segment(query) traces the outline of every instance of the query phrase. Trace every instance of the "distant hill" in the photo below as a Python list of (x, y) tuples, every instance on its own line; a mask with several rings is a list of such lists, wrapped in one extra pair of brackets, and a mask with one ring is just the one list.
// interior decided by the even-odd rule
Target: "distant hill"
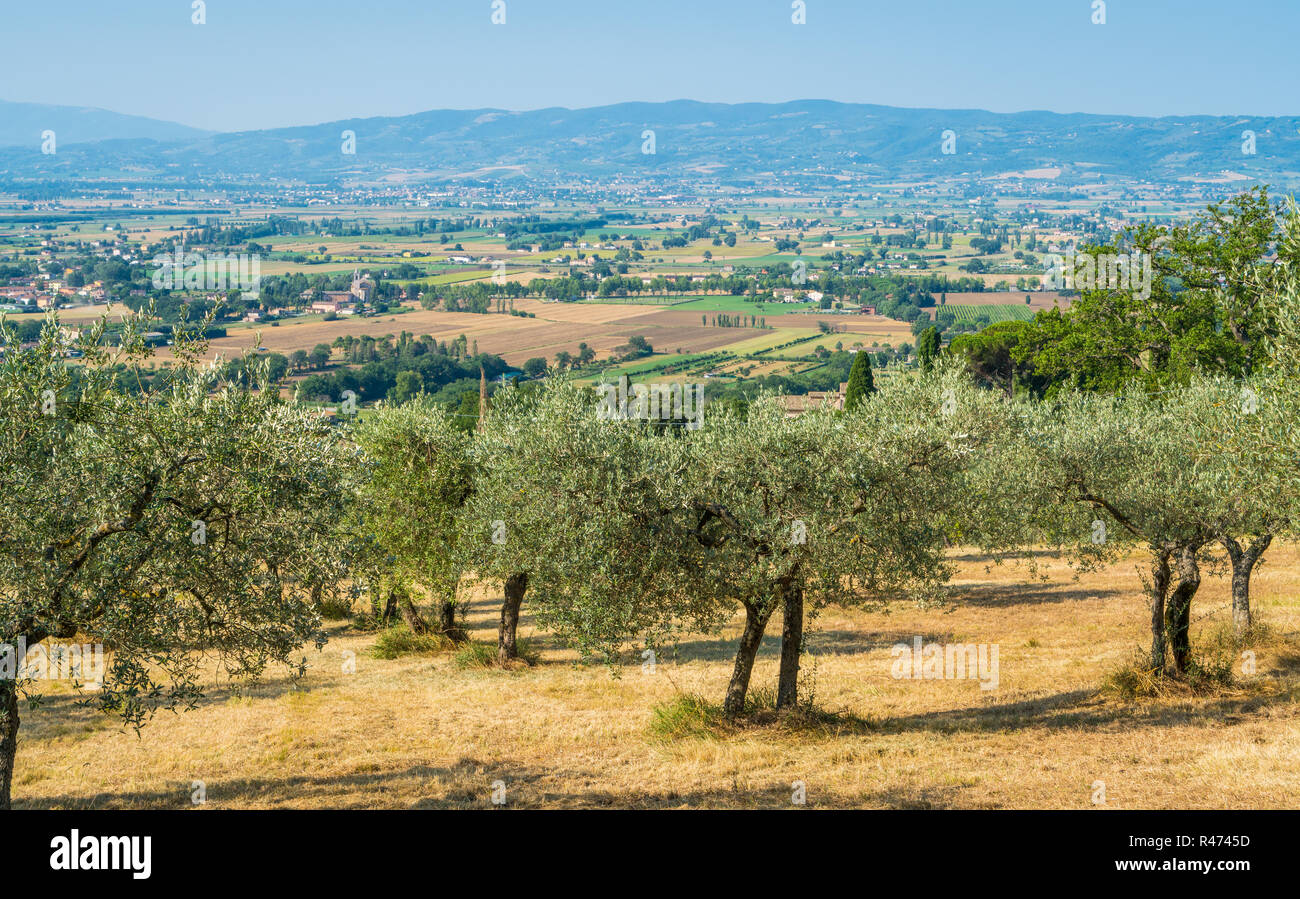
[[(715, 104), (683, 100), (660, 103), (628, 103), (578, 110), (555, 108), (518, 112), (491, 109), (430, 111), (406, 116), (344, 120), (319, 125), (236, 133), (166, 135), (166, 128), (190, 129), (97, 111), (50, 107), (69, 117), (58, 158), (42, 157), (33, 142), (41, 129), (29, 115), (21, 129), (6, 120), (3, 134), (26, 134), (24, 149), (0, 150), (0, 175), (16, 178), (112, 171), (320, 180), (365, 178), (399, 170), (432, 179), (580, 178), (617, 176), (714, 180), (734, 184), (763, 180), (832, 178), (843, 174), (915, 179), (960, 176), (971, 180), (1024, 172), (1075, 184), (1110, 175), (1166, 182), (1184, 178), (1260, 179), (1282, 184), (1300, 184), (1300, 117), (1141, 117), (1041, 112), (995, 113), (979, 110), (913, 109), (812, 100), (773, 104)], [(154, 128), (156, 133), (73, 147), (77, 112), (108, 117), (104, 128)], [(1255, 155), (1242, 154), (1243, 131), (1255, 132)], [(355, 154), (343, 153), (343, 131), (355, 132)], [(654, 154), (642, 153), (646, 130), (654, 131)], [(945, 131), (953, 132), (956, 153), (942, 152)]]
[(205, 131), (169, 122), (144, 117), (120, 114), (102, 109), (0, 101), (0, 146), (24, 146), (39, 151), (42, 131), (55, 130), (58, 147), (90, 142), (125, 140), (185, 141), (200, 138), (210, 133)]

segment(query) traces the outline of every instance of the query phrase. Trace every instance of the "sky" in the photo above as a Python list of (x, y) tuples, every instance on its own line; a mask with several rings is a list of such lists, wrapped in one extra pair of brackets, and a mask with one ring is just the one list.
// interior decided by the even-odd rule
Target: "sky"
[[(583, 107), (630, 101), (776, 102), (811, 98), (915, 107), (1153, 115), (1289, 115), (1298, 113), (1300, 0), (1105, 0), (1104, 24), (1093, 24), (1095, 0), (803, 0), (807, 24), (793, 24), (793, 0), (206, 0), (204, 24), (195, 24), (191, 0), (0, 0), (0, 30), (7, 36), (0, 64), (0, 100), (96, 107), (223, 131), (268, 128), (437, 109)], [(493, 4), (504, 4), (505, 24), (493, 24)]]

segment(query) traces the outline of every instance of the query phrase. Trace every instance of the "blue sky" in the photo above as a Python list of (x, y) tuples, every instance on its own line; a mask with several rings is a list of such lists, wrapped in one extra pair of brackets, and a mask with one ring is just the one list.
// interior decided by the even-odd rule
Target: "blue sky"
[(792, 25), (791, 0), (506, 0), (506, 25), (491, 24), (492, 0), (206, 0), (207, 25), (192, 25), (190, 0), (3, 0), (6, 57), (0, 63), (0, 99), (105, 108), (219, 130), (273, 127), (371, 115), (396, 115), (437, 108), (588, 106), (632, 100), (778, 101), (811, 98), (925, 107), (1163, 115), (1196, 114), (1282, 115), (1299, 113), (1295, 87), (1300, 81), (1300, 0), (1107, 0), (1105, 25), (1093, 25), (1092, 0), (805, 0), (807, 25)]

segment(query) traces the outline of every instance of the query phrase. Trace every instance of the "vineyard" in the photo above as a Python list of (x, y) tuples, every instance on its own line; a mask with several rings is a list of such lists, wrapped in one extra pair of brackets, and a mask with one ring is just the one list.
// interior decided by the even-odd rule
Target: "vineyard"
[(975, 322), (982, 318), (986, 318), (991, 323), (1006, 321), (1027, 321), (1033, 319), (1034, 311), (1028, 305), (1008, 304), (968, 305), (957, 305), (949, 304), (939, 308), (955, 313), (957, 322)]

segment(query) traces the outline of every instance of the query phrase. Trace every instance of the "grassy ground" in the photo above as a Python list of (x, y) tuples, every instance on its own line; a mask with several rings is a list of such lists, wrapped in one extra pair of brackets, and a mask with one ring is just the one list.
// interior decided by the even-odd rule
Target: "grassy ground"
[[(1178, 689), (1155, 699), (1124, 700), (1100, 687), (1144, 642), (1144, 610), (1134, 558), (1075, 582), (1064, 564), (1049, 562), (1045, 582), (1034, 582), (1022, 571), (960, 556), (953, 610), (919, 610), (899, 604), (891, 613), (828, 609), (815, 622), (802, 675), (820, 713), (804, 719), (727, 728), (710, 717), (729, 676), (738, 622), (721, 635), (688, 637), (646, 674), (635, 658), (614, 677), (604, 668), (577, 665), (574, 655), (527, 625), (521, 628), (539, 662), (513, 670), (467, 666), (452, 651), (382, 660), (371, 654), (376, 638), (334, 621), (324, 651), (305, 650), (311, 669), (299, 687), (275, 675), (252, 687), (214, 680), (208, 696), (194, 712), (160, 714), (138, 735), (79, 707), (67, 690), (52, 693), (40, 710), (24, 712), (13, 794), (19, 807), (190, 807), (194, 781), (204, 781), (208, 807), (489, 807), (494, 781), (504, 782), (506, 804), (515, 807), (787, 807), (799, 780), (812, 807), (1091, 808), (1099, 780), (1109, 808), (1300, 808), (1300, 638), (1284, 635), (1300, 630), (1300, 558), (1294, 546), (1275, 547), (1256, 580), (1255, 603), (1270, 635), (1259, 641), (1256, 675), (1243, 678), (1238, 649), (1211, 646), (1228, 615), (1225, 579), (1207, 576), (1194, 610), (1193, 634), (1201, 657), (1235, 659), (1236, 684), (1200, 693)], [(918, 635), (927, 641), (998, 644), (999, 689), (983, 692), (976, 680), (902, 680), (891, 677), (892, 647)], [(760, 700), (775, 686), (779, 622), (773, 622), (752, 683)], [(490, 642), (499, 598), (485, 594), (473, 601), (469, 619), (475, 641)]]

